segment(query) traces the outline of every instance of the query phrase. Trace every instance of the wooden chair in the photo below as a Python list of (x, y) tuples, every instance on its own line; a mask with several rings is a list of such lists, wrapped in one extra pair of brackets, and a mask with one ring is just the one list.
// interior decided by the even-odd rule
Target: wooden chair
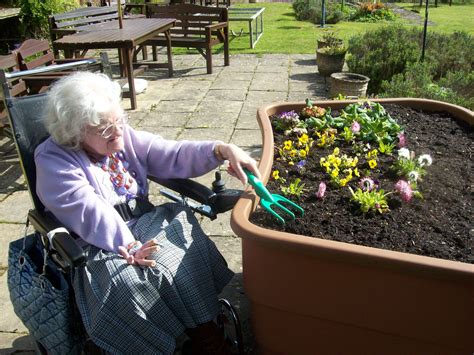
[[(170, 30), (171, 34), (171, 46), (176, 47), (193, 48), (197, 49), (206, 60), (207, 70), (208, 75), (212, 73), (212, 47), (221, 44), (224, 46), (224, 66), (230, 65), (229, 54), (229, 31), (228, 10), (224, 7), (211, 7), (189, 4), (181, 4), (165, 6), (154, 4), (147, 4), (147, 17), (154, 18), (173, 18), (177, 19), (175, 26)], [(166, 46), (166, 40), (164, 36), (159, 36), (149, 40), (144, 44), (153, 46), (153, 59), (156, 60), (156, 46)]]
[[(68, 63), (77, 61), (79, 59), (55, 59), (53, 52), (50, 47), (48, 41), (45, 40), (29, 39), (24, 41), (16, 51), (17, 58), (19, 69), (23, 71), (51, 65)], [(39, 75), (29, 76), (24, 79), (31, 94), (42, 92), (54, 81), (65, 75), (71, 74), (70, 70), (61, 72), (43, 73)], [(101, 70), (101, 64), (99, 63), (94, 67), (90, 67), (89, 70)]]
[[(2, 91), (3, 92), (8, 91), (12, 97), (15, 97), (27, 95), (28, 93), (27, 85), (23, 79), (13, 79), (11, 80), (6, 80), (1, 84), (5, 86)], [(12, 53), (4, 56), (0, 56), (0, 69), (4, 72), (9, 73), (19, 71), (19, 67), (16, 54)], [(3, 99), (3, 94), (0, 101), (0, 133), (11, 137), (11, 133), (9, 127), (8, 117), (5, 105)]]

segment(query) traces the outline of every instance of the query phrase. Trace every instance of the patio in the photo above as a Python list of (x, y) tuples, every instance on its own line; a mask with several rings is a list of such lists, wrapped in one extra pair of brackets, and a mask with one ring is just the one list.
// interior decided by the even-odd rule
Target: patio
[[(213, 74), (206, 74), (206, 61), (199, 55), (177, 55), (173, 57), (174, 77), (169, 79), (167, 69), (150, 69), (139, 77), (148, 81), (148, 89), (137, 97), (138, 109), (130, 112), (130, 123), (134, 128), (151, 131), (170, 139), (219, 139), (237, 144), (258, 159), (260, 155), (261, 139), (260, 131), (255, 117), (257, 108), (271, 102), (282, 101), (300, 101), (307, 97), (314, 98), (324, 98), (327, 94), (323, 79), (317, 72), (314, 54), (300, 55), (231, 55), (231, 66), (224, 68), (222, 57), (216, 58)], [(11, 140), (0, 136), (0, 173), (2, 177), (0, 187), (0, 220), (2, 224), (0, 260), (0, 302), (4, 314), (0, 320), (0, 354), (18, 353), (33, 354), (33, 346), (26, 329), (13, 312), (7, 288), (7, 245), (11, 241), (19, 238), (22, 234), (27, 211), (30, 206), (30, 201), (15, 154), (15, 147)], [(246, 348), (251, 355), (254, 351), (248, 303), (242, 284), (241, 243), (232, 231), (229, 223), (230, 211), (214, 221), (202, 219), (203, 229), (215, 242), (236, 275), (224, 291), (222, 296), (229, 299), (236, 307), (240, 315), (244, 332)], [(214, 177), (213, 172), (197, 179), (209, 186)], [(241, 188), (237, 181), (224, 174), (228, 187)], [(165, 201), (158, 195), (158, 189), (155, 185), (151, 190), (153, 202)], [(124, 109), (130, 109), (130, 99), (122, 99)], [(115, 53), (110, 52), (111, 61), (116, 63)]]

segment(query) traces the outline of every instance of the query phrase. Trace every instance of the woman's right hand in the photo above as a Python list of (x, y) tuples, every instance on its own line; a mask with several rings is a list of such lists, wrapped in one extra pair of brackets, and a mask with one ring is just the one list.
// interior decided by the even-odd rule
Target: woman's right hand
[(153, 267), (157, 264), (155, 260), (148, 260), (147, 257), (153, 253), (158, 251), (159, 249), (158, 243), (156, 239), (152, 239), (143, 244), (139, 241), (135, 241), (131, 243), (126, 247), (122, 246), (119, 246), (119, 252), (122, 257), (127, 260), (129, 264), (149, 267)]

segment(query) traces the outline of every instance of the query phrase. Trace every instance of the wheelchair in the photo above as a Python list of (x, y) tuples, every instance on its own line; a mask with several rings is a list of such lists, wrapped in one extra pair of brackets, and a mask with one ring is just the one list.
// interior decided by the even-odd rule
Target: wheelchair
[[(50, 232), (63, 226), (51, 213), (47, 212), (36, 194), (36, 177), (34, 157), (35, 148), (49, 136), (42, 123), (41, 110), (46, 98), (45, 93), (28, 96), (12, 97), (9, 90), (9, 82), (20, 79), (25, 76), (30, 76), (48, 71), (59, 71), (65, 68), (77, 67), (91, 64), (91, 60), (73, 63), (53, 65), (44, 68), (7, 73), (0, 70), (0, 78), (5, 106), (7, 110), (12, 136), (15, 142), (22, 170), (26, 180), (34, 208), (28, 212), (28, 223), (32, 225), (54, 265), (65, 277), (70, 282), (70, 275), (74, 269), (85, 264), (86, 257), (82, 249), (76, 242), (77, 236), (68, 232), (56, 232), (52, 238)], [(232, 209), (242, 193), (242, 190), (227, 189), (218, 171), (211, 189), (191, 179), (181, 179), (159, 180), (149, 176), (150, 180), (158, 183), (168, 190), (161, 189), (161, 194), (177, 203), (185, 204), (194, 211), (214, 220), (218, 214)], [(244, 354), (242, 332), (239, 317), (234, 307), (225, 299), (219, 299), (220, 311), (216, 321), (238, 354)], [(106, 353), (89, 340), (85, 340), (84, 353), (101, 354)], [(77, 307), (74, 303), (74, 297), (70, 297), (72, 312), (75, 316), (71, 321), (79, 324), (78, 331), (84, 331)], [(36, 341), (37, 351), (42, 354), (47, 354), (47, 350), (40, 343)]]

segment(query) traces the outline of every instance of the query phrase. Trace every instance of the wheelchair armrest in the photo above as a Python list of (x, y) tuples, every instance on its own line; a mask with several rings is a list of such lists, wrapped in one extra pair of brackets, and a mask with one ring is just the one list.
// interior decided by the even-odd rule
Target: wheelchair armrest
[(192, 199), (200, 203), (207, 205), (212, 205), (216, 198), (216, 193), (210, 189), (203, 185), (193, 180), (189, 179), (169, 179), (165, 180), (159, 179), (148, 175), (148, 179), (159, 184), (180, 194), (184, 196)]
[[(51, 240), (51, 245), (46, 245), (50, 250), (52, 246), (54, 256), (55, 261), (64, 269), (71, 268), (69, 267), (75, 268), (86, 263), (86, 257), (82, 249), (78, 244), (75, 238), (68, 232), (57, 232)], [(34, 227), (43, 237), (44, 243), (49, 243), (46, 236), (49, 232), (61, 227), (63, 227), (53, 216), (45, 213), (40, 213), (36, 210), (30, 210), (27, 217)]]
[[(149, 179), (163, 186), (197, 202), (202, 204), (204, 206), (192, 206), (189, 204), (192, 209), (212, 219), (215, 219), (217, 214), (225, 212), (233, 208), (243, 191), (235, 189), (226, 189), (223, 184), (221, 185), (214, 191), (199, 183), (190, 179), (174, 179), (162, 180), (148, 175)], [(176, 199), (168, 194), (164, 195), (177, 201)], [(221, 176), (216, 174), (216, 181)], [(213, 183), (213, 189), (216, 182)]]

